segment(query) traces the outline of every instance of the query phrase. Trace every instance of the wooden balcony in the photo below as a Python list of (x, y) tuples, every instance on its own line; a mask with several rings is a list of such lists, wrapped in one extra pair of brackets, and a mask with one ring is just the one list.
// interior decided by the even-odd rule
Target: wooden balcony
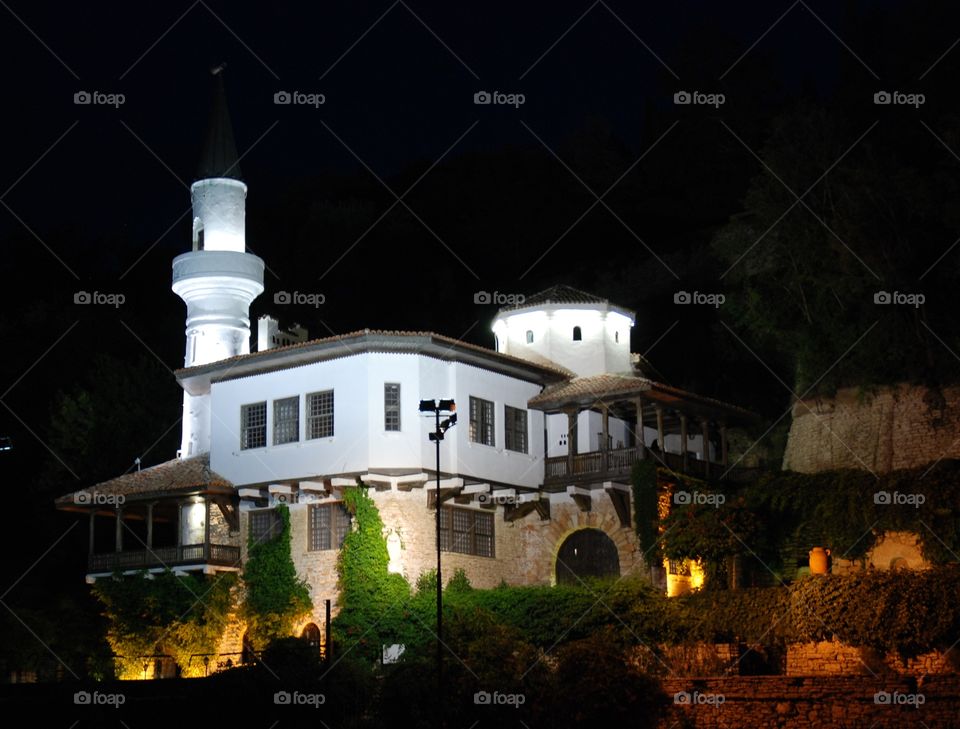
[(127, 550), (89, 555), (88, 566), (89, 572), (111, 572), (115, 570), (133, 570), (162, 567), (176, 568), (192, 565), (208, 565), (228, 567), (240, 567), (240, 547), (236, 546), (206, 543), (155, 548), (148, 550)]
[(574, 455), (572, 473), (569, 472), (568, 456), (548, 457), (545, 462), (544, 486), (563, 486), (585, 482), (600, 482), (613, 479), (622, 480), (630, 476), (634, 463), (641, 458), (654, 459), (671, 470), (701, 479), (716, 478), (727, 471), (727, 467), (719, 463), (699, 461), (694, 453), (688, 453), (685, 460), (681, 454), (658, 452), (655, 457), (648, 447), (641, 456), (637, 447), (630, 447), (600, 451), (593, 451)]

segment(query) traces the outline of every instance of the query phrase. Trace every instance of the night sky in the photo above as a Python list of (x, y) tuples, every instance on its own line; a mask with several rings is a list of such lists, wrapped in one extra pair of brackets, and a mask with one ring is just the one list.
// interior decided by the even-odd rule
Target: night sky
[[(190, 249), (190, 197), (207, 121), (212, 67), (226, 62), (225, 80), (247, 198), (247, 245), (267, 263), (266, 291), (252, 306), (251, 320), (265, 313), (305, 325), (316, 338), (363, 328), (430, 330), (491, 347), (494, 307), (474, 304), (477, 291), (530, 294), (558, 283), (572, 284), (637, 310), (631, 351), (644, 353), (665, 380), (777, 416), (791, 397), (777, 378), (793, 376), (772, 354), (767, 366), (724, 333), (714, 309), (676, 310), (672, 296), (680, 289), (716, 290), (716, 269), (703, 252), (719, 228), (742, 211), (749, 181), (765, 171), (755, 155), (777, 115), (807, 101), (854, 110), (868, 124), (906, 111), (875, 107), (872, 95), (882, 89), (928, 92), (927, 113), (954, 113), (960, 23), (935, 4), (882, 2), (630, 3), (621, 1), (529, 3), (344, 2), (340, 3), (25, 3), (0, 3), (0, 51), (3, 91), (0, 221), (4, 358), (0, 434), (14, 437), (4, 481), (35, 487), (37, 517), (53, 519), (51, 498), (84, 485), (84, 463), (62, 463), (76, 478), (46, 479), (48, 462), (69, 460), (52, 450), (47, 437), (59, 395), (96, 379), (95, 354), (172, 369), (183, 365), (185, 305), (170, 291), (171, 260)], [(88, 453), (122, 472), (141, 454), (146, 465), (173, 458), (179, 430), (161, 415), (128, 437), (130, 452)], [(179, 415), (180, 390), (170, 375), (144, 395)], [(279, 290), (324, 294), (324, 306), (292, 308), (273, 304)], [(124, 295), (121, 308), (74, 305), (78, 290)], [(725, 94), (723, 107), (675, 105), (677, 91)], [(273, 97), (280, 91), (325, 95), (323, 105), (277, 105)], [(474, 104), (479, 91), (524, 95), (523, 106)], [(75, 104), (74, 96), (81, 92), (123, 95), (123, 105)], [(921, 129), (927, 150), (945, 165), (956, 162), (938, 139)]]

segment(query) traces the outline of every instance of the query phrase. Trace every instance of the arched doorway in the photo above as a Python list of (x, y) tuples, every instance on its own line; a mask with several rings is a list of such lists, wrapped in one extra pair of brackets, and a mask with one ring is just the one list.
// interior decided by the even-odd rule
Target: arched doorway
[(599, 529), (589, 528), (576, 531), (565, 539), (558, 552), (556, 564), (556, 584), (579, 584), (583, 578), (615, 577), (620, 575), (620, 568), (618, 550), (612, 539)]
[(303, 629), (300, 637), (304, 640), (315, 650), (318, 655), (322, 653), (321, 646), (321, 632), (317, 625), (313, 623), (308, 623)]

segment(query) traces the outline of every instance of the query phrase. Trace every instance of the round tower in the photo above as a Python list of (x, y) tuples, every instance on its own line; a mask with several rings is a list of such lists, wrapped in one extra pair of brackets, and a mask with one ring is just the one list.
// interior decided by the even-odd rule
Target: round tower
[(632, 374), (632, 362), (630, 350), (630, 331), (634, 323), (634, 312), (611, 303), (605, 299), (562, 284), (526, 298), (523, 303), (504, 307), (499, 310), (492, 327), (496, 340), (496, 351), (543, 364), (558, 364), (580, 376), (590, 376), (602, 374)]
[[(202, 365), (250, 352), (249, 304), (263, 291), (264, 262), (258, 257), (245, 251), (245, 201), (247, 188), (241, 179), (236, 149), (226, 102), (221, 68), (214, 71), (214, 91), (207, 137), (197, 177), (191, 188), (193, 215), (193, 250), (174, 258), (172, 289), (187, 304), (185, 367)], [(210, 451), (209, 392), (193, 395), (185, 392), (180, 457), (187, 457)]]

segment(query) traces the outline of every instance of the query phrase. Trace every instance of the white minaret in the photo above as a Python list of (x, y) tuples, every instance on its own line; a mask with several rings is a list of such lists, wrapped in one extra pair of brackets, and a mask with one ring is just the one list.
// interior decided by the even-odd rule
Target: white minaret
[[(245, 251), (245, 201), (247, 186), (241, 181), (235, 144), (228, 112), (220, 67), (214, 71), (214, 92), (209, 129), (197, 179), (191, 187), (193, 214), (193, 250), (174, 258), (172, 290), (187, 304), (185, 367), (202, 365), (250, 352), (249, 304), (263, 291), (264, 264), (262, 259)], [(210, 396), (208, 392), (196, 394), (185, 392), (180, 458), (193, 456), (210, 451)]]

